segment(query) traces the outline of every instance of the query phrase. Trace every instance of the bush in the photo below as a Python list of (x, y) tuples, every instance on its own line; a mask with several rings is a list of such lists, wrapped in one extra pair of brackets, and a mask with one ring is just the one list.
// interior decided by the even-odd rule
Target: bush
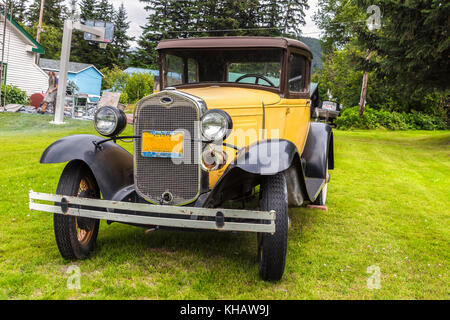
[(137, 73), (130, 75), (123, 72), (119, 67), (115, 66), (111, 69), (101, 69), (104, 76), (102, 87), (104, 89), (109, 89), (112, 91), (121, 93), (120, 103), (123, 104), (135, 103), (144, 97), (153, 93), (154, 81), (154, 76), (144, 73)]
[[(13, 104), (17, 104), (28, 105), (29, 103), (29, 99), (28, 95), (17, 87), (12, 85), (7, 85), (6, 88), (6, 104), (4, 105)], [(1, 104), (3, 104), (4, 103), (5, 85), (2, 85), (1, 88), (1, 95), (0, 93)]]
[(126, 85), (125, 92), (128, 97), (128, 103), (135, 103), (141, 99), (153, 93), (154, 81), (154, 77), (151, 75), (143, 73), (136, 73), (128, 78)]
[(344, 130), (359, 129), (371, 129), (384, 128), (390, 130), (406, 130), (410, 129), (419, 130), (437, 130), (448, 129), (446, 124), (439, 116), (433, 116), (418, 112), (413, 112), (409, 114), (405, 113), (391, 112), (383, 110), (376, 110), (366, 106), (363, 117), (359, 117), (359, 107), (348, 108), (343, 111), (341, 116), (336, 121), (337, 128)]

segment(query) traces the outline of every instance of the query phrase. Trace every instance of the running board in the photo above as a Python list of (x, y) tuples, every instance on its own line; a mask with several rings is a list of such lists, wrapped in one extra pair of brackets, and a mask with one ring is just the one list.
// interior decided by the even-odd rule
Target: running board
[[(124, 202), (104, 200), (38, 193), (31, 191), (29, 193), (29, 210), (46, 212), (77, 217), (83, 217), (117, 222), (157, 226), (192, 229), (226, 231), (252, 232), (263, 233), (275, 233), (275, 221), (276, 215), (275, 211), (258, 211), (227, 209), (216, 209), (191, 207), (165, 206), (148, 204)], [(173, 217), (159, 217), (144, 215), (146, 214), (161, 214), (175, 216)], [(195, 216), (208, 218), (209, 220), (194, 220), (190, 218)], [(53, 202), (53, 205), (37, 203), (34, 201), (40, 201)], [(238, 219), (244, 222), (226, 221), (230, 219)], [(125, 211), (131, 213), (116, 213), (115, 210)], [(142, 214), (141, 215), (131, 214), (133, 212)]]

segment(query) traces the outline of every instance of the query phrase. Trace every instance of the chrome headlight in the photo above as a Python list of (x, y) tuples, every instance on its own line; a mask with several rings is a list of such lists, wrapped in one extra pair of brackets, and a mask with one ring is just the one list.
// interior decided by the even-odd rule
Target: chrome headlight
[(233, 125), (231, 117), (226, 112), (222, 110), (218, 110), (214, 109), (209, 111), (204, 114), (201, 121), (202, 131), (203, 137), (209, 141), (217, 141), (224, 140), (230, 135)]
[(127, 119), (125, 113), (121, 110), (117, 108), (109, 106), (106, 106), (101, 108), (96, 112), (94, 120), (95, 127), (98, 133), (104, 136), (109, 137), (113, 137), (119, 135), (126, 127), (127, 123)]

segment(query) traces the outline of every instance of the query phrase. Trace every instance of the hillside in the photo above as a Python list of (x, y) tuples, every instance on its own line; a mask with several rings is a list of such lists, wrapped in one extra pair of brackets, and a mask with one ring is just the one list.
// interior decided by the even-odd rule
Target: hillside
[(317, 69), (321, 69), (323, 64), (322, 59), (322, 50), (319, 39), (306, 37), (302, 37), (301, 40), (303, 42), (310, 48), (312, 52), (314, 57), (312, 66), (313, 72)]

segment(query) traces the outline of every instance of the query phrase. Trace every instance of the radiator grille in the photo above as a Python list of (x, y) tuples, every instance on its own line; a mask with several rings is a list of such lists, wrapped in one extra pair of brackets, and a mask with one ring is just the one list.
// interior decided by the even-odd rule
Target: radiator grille
[(148, 158), (142, 156), (142, 142), (139, 138), (135, 143), (135, 177), (136, 191), (148, 201), (159, 203), (163, 193), (170, 192), (174, 197), (173, 204), (183, 204), (195, 200), (199, 193), (200, 187), (200, 167), (196, 160), (199, 154), (200, 145), (192, 142), (187, 137), (195, 138), (199, 136), (198, 128), (199, 112), (195, 104), (186, 98), (171, 94), (170, 98), (174, 101), (169, 106), (161, 102), (161, 98), (170, 95), (160, 95), (154, 96), (143, 102), (136, 111), (135, 134), (141, 136), (143, 131), (155, 130), (160, 131), (172, 131), (181, 130), (185, 132), (184, 147), (184, 159), (177, 159), (175, 164), (173, 159), (167, 158)]

